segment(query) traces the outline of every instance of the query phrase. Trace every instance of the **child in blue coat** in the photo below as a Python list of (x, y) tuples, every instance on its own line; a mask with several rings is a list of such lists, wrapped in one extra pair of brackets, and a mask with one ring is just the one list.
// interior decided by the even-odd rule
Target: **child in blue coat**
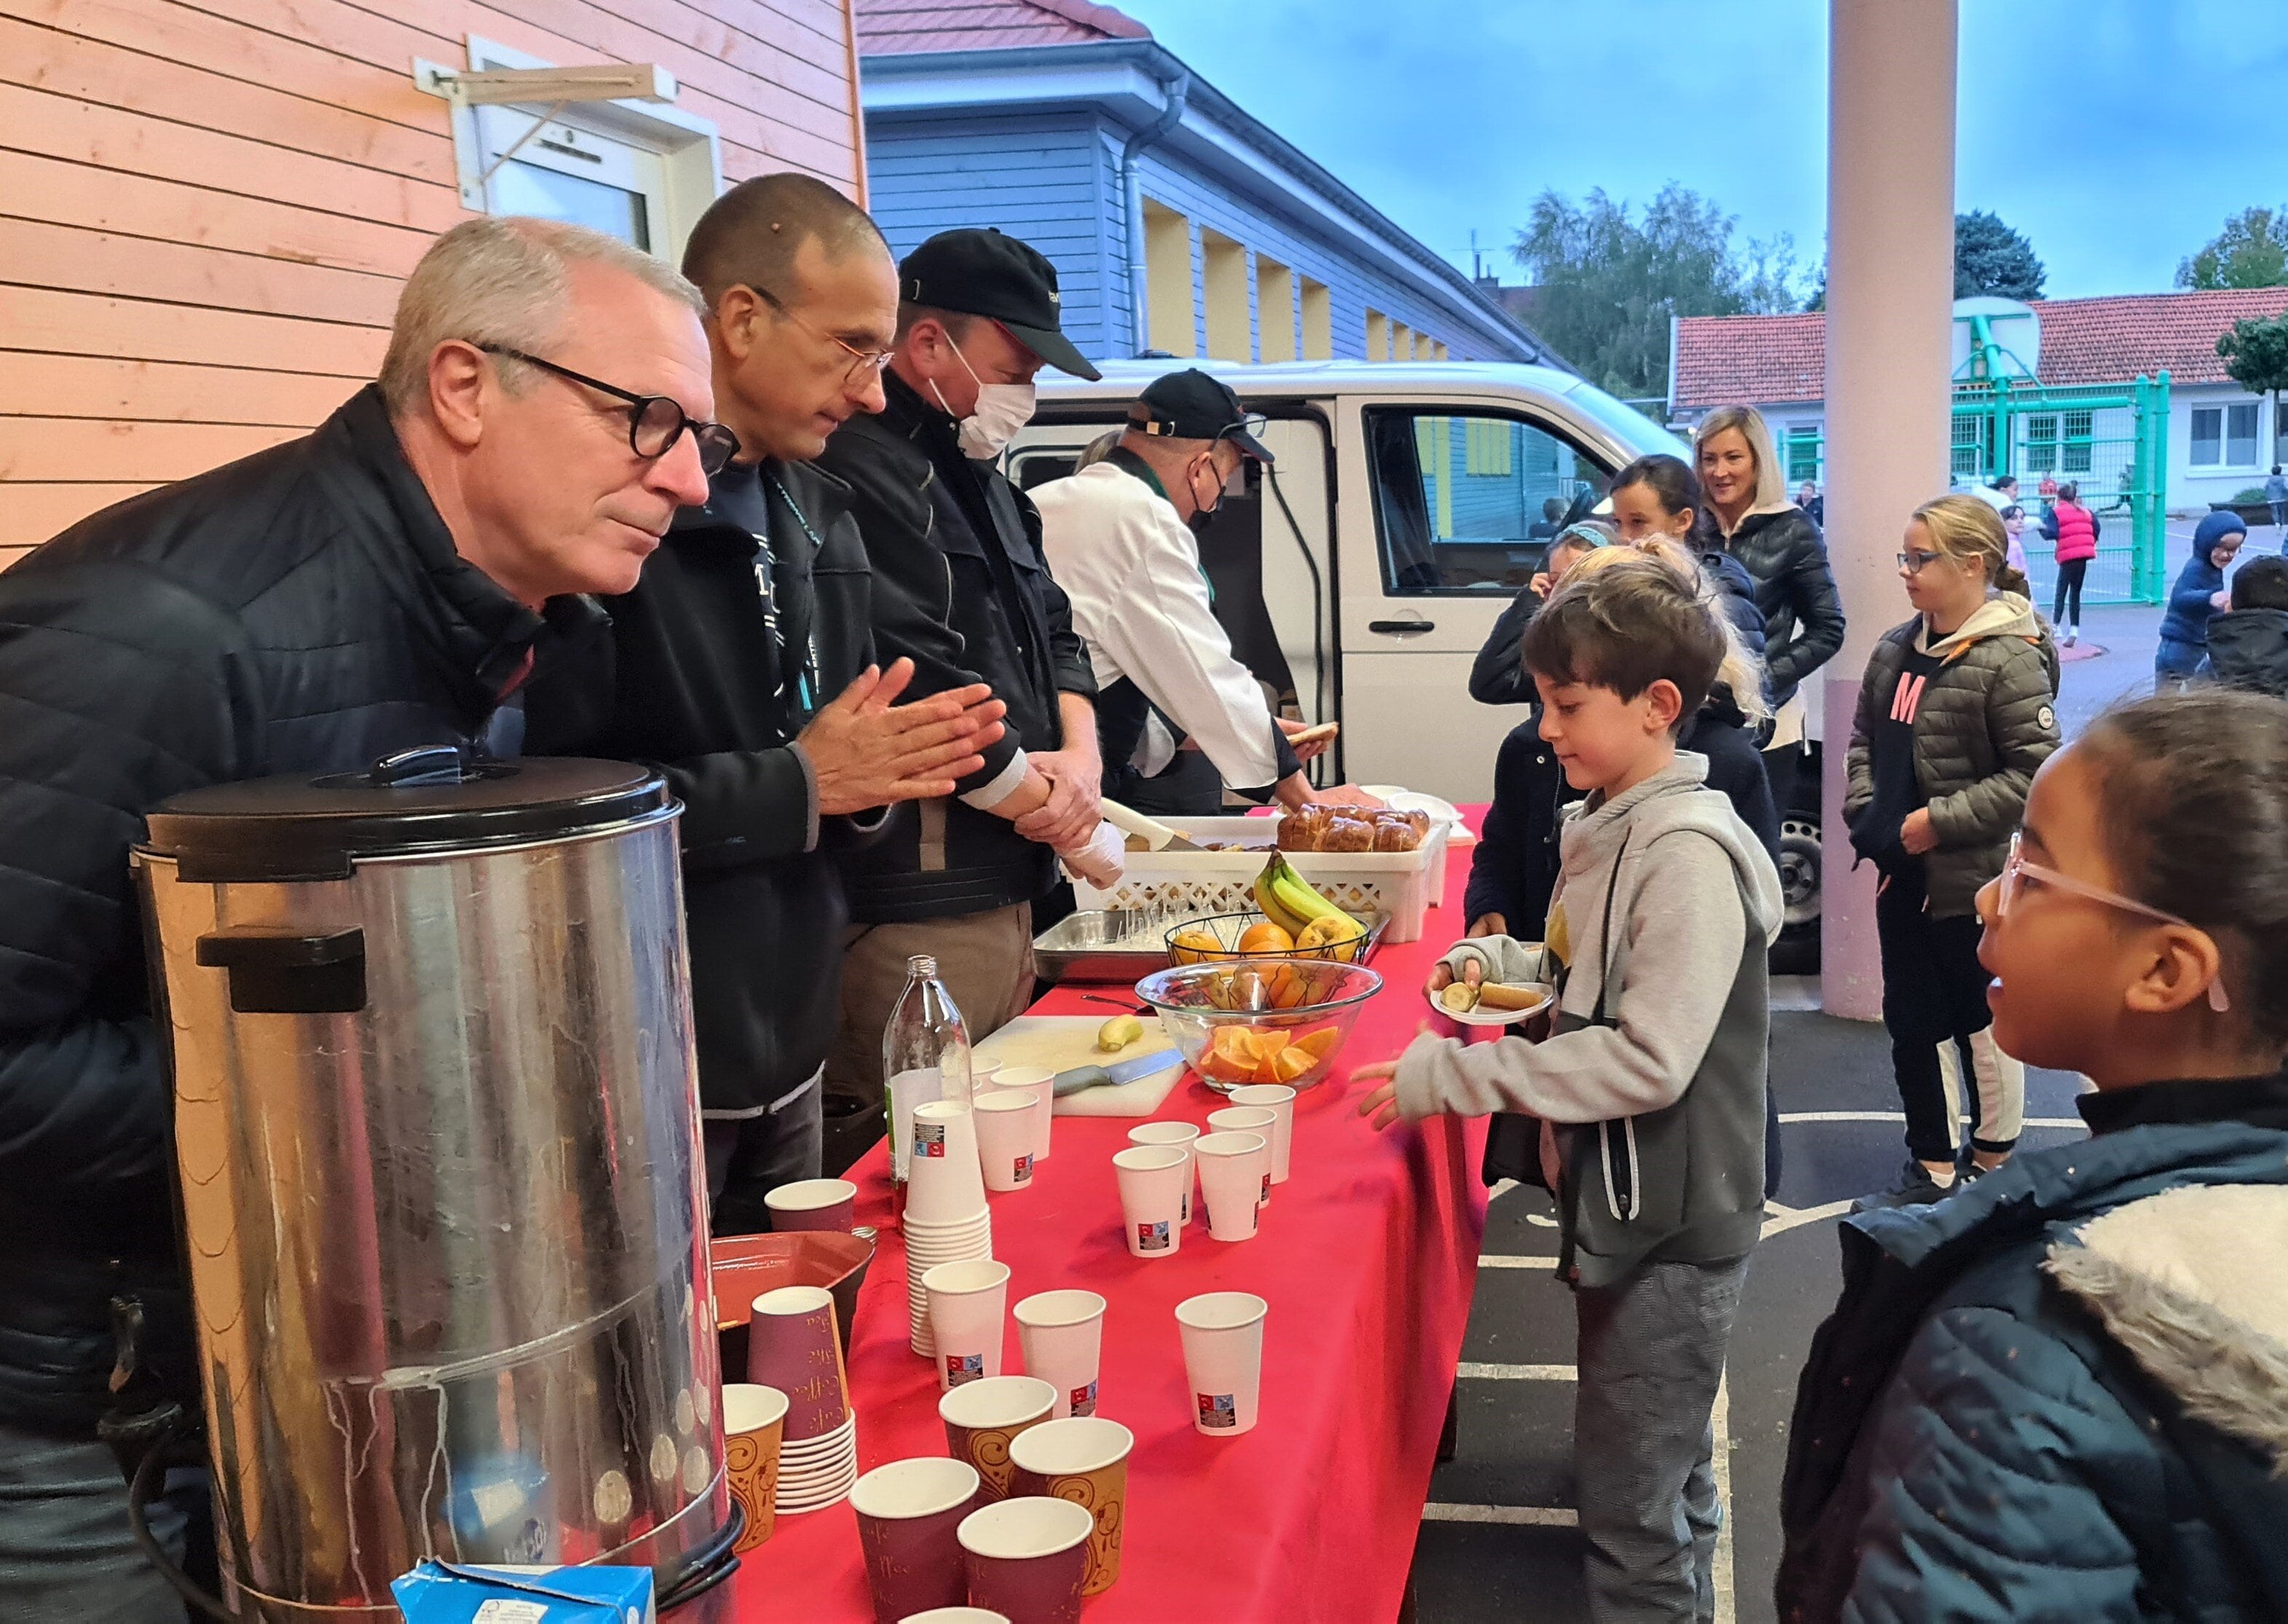
[(2196, 528), (2191, 556), (2173, 588), (2160, 628), (2156, 659), (2156, 691), (2181, 687), (2199, 672), (2207, 652), (2209, 622), (2215, 614), (2230, 607), (2224, 576), (2246, 537), (2246, 524), (2235, 511), (2216, 510), (2205, 516)]

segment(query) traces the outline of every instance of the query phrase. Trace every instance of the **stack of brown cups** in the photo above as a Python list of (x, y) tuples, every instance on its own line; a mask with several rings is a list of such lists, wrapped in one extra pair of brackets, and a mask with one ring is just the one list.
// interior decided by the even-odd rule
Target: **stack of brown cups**
[(788, 1399), (775, 1500), (777, 1510), (784, 1514), (814, 1510), (837, 1502), (848, 1493), (856, 1477), (855, 1413), (850, 1405), (831, 1294), (822, 1286), (793, 1286), (766, 1293), (754, 1300), (749, 1348), (750, 1381), (778, 1389)]

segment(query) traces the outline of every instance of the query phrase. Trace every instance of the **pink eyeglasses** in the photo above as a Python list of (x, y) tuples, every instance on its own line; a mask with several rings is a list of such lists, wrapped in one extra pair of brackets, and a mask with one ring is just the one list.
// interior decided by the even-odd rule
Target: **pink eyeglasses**
[[(2022, 835), (2014, 832), (1999, 879), (1996, 904), (1997, 918), (2006, 918), (2028, 880), (2158, 921), (2199, 931), (2202, 927), (2181, 917), (2138, 902), (2119, 894), (2067, 876), (2054, 870), (2026, 860), (2022, 852)], [(2209, 1006), (2217, 1013), (2227, 1013), (2231, 1006), (2220, 976), (2211, 980), (2207, 991)]]

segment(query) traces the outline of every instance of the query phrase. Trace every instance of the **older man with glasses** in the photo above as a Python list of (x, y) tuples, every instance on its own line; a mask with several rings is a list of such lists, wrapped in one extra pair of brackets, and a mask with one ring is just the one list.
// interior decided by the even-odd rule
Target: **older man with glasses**
[[(355, 769), (412, 747), (450, 744), (476, 757), (519, 751), (527, 683), (600, 641), (603, 617), (585, 594), (628, 591), (680, 506), (701, 502), (736, 442), (717, 425), (699, 296), (668, 267), (599, 234), (547, 221), (465, 221), (433, 243), (403, 288), (382, 374), (308, 436), (95, 513), (0, 575), (0, 1619), (180, 1621), (184, 1607), (130, 1539), (120, 1467), (96, 1433), (105, 1411), (198, 1405), (195, 1351), (171, 1220), (170, 1106), (161, 1040), (153, 1028), (127, 856), (148, 807), (171, 794), (222, 780)], [(152, 1509), (162, 1539), (181, 1547), (203, 1510), (197, 1489)], [(140, 1319), (131, 1358), (115, 1344), (114, 1325)], [(107, 1389), (115, 1364), (129, 1378), (116, 1398)]]
[(897, 275), (881, 235), (862, 211), (822, 181), (788, 172), (744, 181), (711, 204), (688, 240), (684, 269), (705, 295), (716, 397), (742, 450), (713, 474), (706, 503), (680, 513), (634, 592), (609, 600), (612, 658), (534, 692), (535, 747), (659, 760), (686, 808), (682, 829), (703, 1134), (716, 1233), (759, 1232), (771, 1227), (764, 1198), (777, 1184), (818, 1175), (823, 1142), (820, 1070), (835, 1031), (846, 922), (840, 857), (879, 838), (891, 804), (950, 792), (1001, 734), (1001, 705), (980, 682), (897, 705), (915, 671), (909, 658), (876, 668), (867, 556), (843, 484), (809, 464), (840, 423), (884, 407), (882, 372), (897, 320)]

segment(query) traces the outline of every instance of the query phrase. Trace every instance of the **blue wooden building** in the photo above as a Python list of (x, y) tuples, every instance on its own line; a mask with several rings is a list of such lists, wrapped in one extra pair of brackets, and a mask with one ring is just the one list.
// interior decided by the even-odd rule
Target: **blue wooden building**
[(1084, 352), (1100, 360), (1149, 353), (1245, 362), (1332, 359), (1507, 361), (1566, 364), (1462, 273), (1188, 69), (1131, 17), (1086, 0), (857, 0), (870, 209), (898, 253), (949, 227), (995, 227), (1032, 243), (1059, 270), (1066, 329)]

